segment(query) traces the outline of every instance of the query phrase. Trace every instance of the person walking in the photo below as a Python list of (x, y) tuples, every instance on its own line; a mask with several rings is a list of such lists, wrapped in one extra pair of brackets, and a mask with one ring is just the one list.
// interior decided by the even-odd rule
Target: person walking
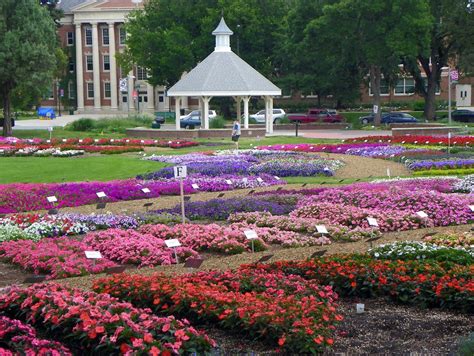
[(232, 135), (232, 142), (233, 140), (236, 144), (236, 148), (239, 149), (239, 145), (238, 143), (241, 133), (241, 125), (239, 120), (237, 119), (236, 119), (233, 124)]

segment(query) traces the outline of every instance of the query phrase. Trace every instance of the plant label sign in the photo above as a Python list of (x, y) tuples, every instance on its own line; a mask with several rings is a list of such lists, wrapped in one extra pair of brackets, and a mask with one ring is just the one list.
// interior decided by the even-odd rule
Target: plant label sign
[(102, 190), (101, 192), (97, 192), (96, 194), (98, 198), (105, 198), (106, 196), (106, 195)]
[(369, 217), (368, 216), (367, 221), (369, 225), (370, 226), (377, 227), (379, 226), (377, 220), (374, 218)]
[(274, 176), (274, 177), (276, 180), (280, 180), (280, 178), (278, 176)]
[(474, 205), (469, 205), (470, 210), (473, 212), (474, 212)]
[(323, 234), (328, 234), (328, 231), (325, 225), (316, 225), (317, 232)]
[(67, 140), (66, 139), (62, 139), (62, 142), (67, 142)]
[(248, 177), (247, 179), (246, 177), (242, 179), (242, 181), (244, 184), (248, 183)]
[(174, 172), (174, 177), (177, 178), (182, 179), (187, 177), (187, 167), (185, 166), (175, 166), (174, 168), (173, 166)]
[(49, 196), (48, 198), (47, 196), (47, 201), (50, 203), (57, 202), (57, 200), (56, 196)]
[(196, 190), (200, 189), (199, 188), (198, 184), (194, 184), (196, 183), (192, 184), (192, 188)]
[(170, 240), (165, 240), (165, 243), (168, 248), (173, 248), (182, 246), (178, 239), (168, 239)]
[(256, 239), (258, 238), (257, 233), (253, 230), (245, 230), (244, 233), (247, 239), (247, 240), (251, 240)]
[(78, 140), (79, 143), (83, 143), (83, 140), (81, 139)]
[(48, 131), (51, 132), (53, 131), (53, 127), (48, 127)]
[(259, 177), (256, 179), (259, 183), (263, 183), (263, 179)]
[(143, 193), (147, 194), (151, 192), (149, 188), (143, 188), (141, 189)]
[(428, 213), (427, 215), (424, 211), (419, 211), (415, 213), (421, 218), (426, 218), (428, 217)]
[(85, 255), (87, 259), (101, 259), (102, 257), (100, 251), (85, 251)]
[(231, 185), (233, 184), (231, 180), (230, 179), (226, 179), (228, 180), (225, 180), (226, 184)]

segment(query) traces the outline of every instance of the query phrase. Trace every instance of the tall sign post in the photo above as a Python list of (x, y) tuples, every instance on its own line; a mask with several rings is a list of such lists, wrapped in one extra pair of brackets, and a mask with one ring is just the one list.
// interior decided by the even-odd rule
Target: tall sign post
[(185, 221), (185, 217), (184, 198), (184, 192), (183, 181), (187, 176), (187, 167), (185, 166), (175, 166), (174, 169), (174, 178), (179, 179), (180, 185), (181, 208), (182, 218), (182, 222), (184, 225)]
[(448, 122), (450, 126), (452, 122), (452, 115), (451, 117), (452, 107), (451, 90), (452, 84), (457, 82), (459, 79), (459, 74), (457, 70), (452, 70), (449, 66), (448, 71)]

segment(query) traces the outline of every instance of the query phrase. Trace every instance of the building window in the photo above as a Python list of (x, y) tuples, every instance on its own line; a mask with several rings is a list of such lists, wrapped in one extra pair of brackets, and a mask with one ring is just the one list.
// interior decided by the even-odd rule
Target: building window
[(103, 65), (104, 71), (110, 71), (110, 56), (108, 55), (104, 55), (103, 58)]
[(107, 28), (102, 28), (102, 42), (104, 46), (108, 46), (109, 44), (109, 29)]
[(159, 97), (159, 102), (162, 103), (164, 102), (164, 93), (163, 91), (159, 91), (158, 93)]
[(119, 44), (121, 45), (125, 45), (126, 39), (126, 31), (124, 27), (120, 27), (119, 32)]
[(75, 99), (76, 97), (76, 92), (74, 82), (70, 81), (68, 84), (68, 98), (71, 99)]
[(93, 56), (91, 55), (86, 55), (86, 71), (93, 71)]
[(394, 90), (394, 94), (397, 95), (410, 95), (414, 93), (415, 91), (415, 83), (413, 78), (403, 78), (398, 80)]
[(67, 46), (73, 46), (74, 44), (74, 33), (72, 32), (67, 32)]
[(73, 73), (75, 70), (75, 64), (73, 59), (71, 58), (70, 57), (68, 64), (68, 69), (70, 73)]
[[(435, 90), (435, 95), (439, 95), (441, 94), (439, 82), (438, 84), (437, 82)], [(428, 89), (428, 83), (426, 79), (427, 78), (423, 78), (424, 87), (427, 92)]]
[(92, 46), (92, 28), (90, 27), (85, 27), (85, 45), (88, 46)]
[(147, 78), (147, 73), (145, 68), (141, 67), (137, 67), (137, 80), (146, 80)]
[[(380, 90), (381, 96), (388, 96), (390, 90), (388, 81), (384, 79), (381, 79)], [(373, 93), (371, 89), (371, 84), (369, 81), (369, 95), (373, 97)]]
[(87, 85), (87, 98), (89, 99), (93, 99), (94, 97), (94, 83), (92, 82), (88, 82)]
[(104, 82), (104, 98), (111, 98), (111, 86), (110, 82)]

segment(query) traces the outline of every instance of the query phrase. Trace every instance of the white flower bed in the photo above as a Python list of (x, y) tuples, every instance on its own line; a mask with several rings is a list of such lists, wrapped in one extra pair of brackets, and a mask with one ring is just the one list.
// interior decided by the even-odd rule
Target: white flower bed
[(457, 183), (455, 184), (454, 189), (457, 191), (465, 192), (470, 193), (474, 193), (474, 174), (465, 177)]
[(435, 252), (444, 251), (461, 251), (469, 253), (474, 258), (474, 248), (465, 249), (460, 247), (456, 248), (436, 245), (429, 243), (414, 241), (407, 241), (403, 242), (397, 242), (389, 244), (384, 244), (372, 249), (368, 251), (373, 257), (380, 259), (398, 259), (396, 258), (404, 259), (408, 257), (411, 259), (426, 259)]

